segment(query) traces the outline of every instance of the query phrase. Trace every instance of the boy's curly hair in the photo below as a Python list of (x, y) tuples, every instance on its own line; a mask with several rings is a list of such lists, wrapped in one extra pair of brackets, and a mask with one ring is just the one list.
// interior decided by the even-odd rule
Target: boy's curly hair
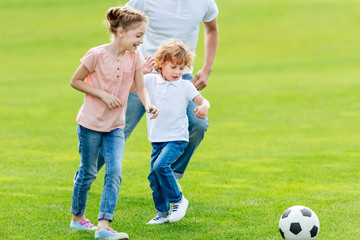
[(162, 66), (163, 66), (165, 62), (169, 61), (174, 64), (184, 65), (189, 68), (191, 67), (193, 59), (193, 55), (187, 47), (183, 44), (181, 40), (176, 39), (172, 39), (167, 42), (161, 45), (155, 53), (155, 61), (154, 70), (160, 73), (162, 73)]

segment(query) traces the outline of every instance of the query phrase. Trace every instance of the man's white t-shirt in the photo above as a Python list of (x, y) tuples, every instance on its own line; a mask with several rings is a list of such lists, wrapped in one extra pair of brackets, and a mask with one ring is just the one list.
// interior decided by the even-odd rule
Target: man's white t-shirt
[(148, 134), (148, 138), (150, 142), (186, 141), (189, 141), (188, 122), (186, 111), (189, 102), (193, 100), (199, 93), (190, 81), (182, 80), (172, 81), (174, 82), (165, 81), (160, 74), (148, 74), (144, 76), (146, 88), (148, 89), (150, 95), (151, 103), (159, 109), (159, 114), (157, 118), (151, 119), (152, 114), (146, 113)]
[(209, 22), (215, 19), (218, 14), (218, 8), (214, 0), (131, 0), (126, 5), (144, 12), (149, 17), (149, 22), (144, 39), (144, 44), (140, 45), (140, 50), (144, 57), (154, 57), (154, 54), (160, 45), (172, 38), (181, 39), (189, 48), (194, 54), (195, 52), (198, 40), (200, 23), (203, 22)]

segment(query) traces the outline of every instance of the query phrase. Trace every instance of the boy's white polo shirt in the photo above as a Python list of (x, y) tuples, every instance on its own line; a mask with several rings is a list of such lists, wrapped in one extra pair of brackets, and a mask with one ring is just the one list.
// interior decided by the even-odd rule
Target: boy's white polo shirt
[(196, 96), (200, 94), (191, 82), (186, 80), (181, 79), (173, 82), (165, 81), (160, 74), (148, 74), (144, 76), (145, 80), (145, 84), (150, 94), (151, 103), (159, 109), (159, 114), (157, 118), (151, 119), (152, 114), (146, 113), (148, 134), (148, 138), (150, 142), (184, 141), (189, 141), (188, 122), (186, 111), (188, 103), (193, 100)]

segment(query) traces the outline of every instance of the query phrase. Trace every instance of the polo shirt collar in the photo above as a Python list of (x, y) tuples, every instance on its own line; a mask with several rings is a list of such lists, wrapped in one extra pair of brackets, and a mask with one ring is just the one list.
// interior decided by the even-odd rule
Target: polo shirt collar
[(161, 75), (159, 75), (159, 83), (162, 84), (171, 84), (177, 87), (181, 84), (180, 83), (181, 79), (179, 79), (176, 81), (167, 81), (163, 79)]

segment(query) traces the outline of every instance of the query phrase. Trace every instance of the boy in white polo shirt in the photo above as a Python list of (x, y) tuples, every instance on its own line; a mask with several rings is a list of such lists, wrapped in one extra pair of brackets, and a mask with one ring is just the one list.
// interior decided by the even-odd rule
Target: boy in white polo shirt
[[(182, 80), (182, 75), (186, 68), (190, 68), (192, 63), (192, 53), (180, 41), (172, 40), (160, 46), (155, 55), (155, 64), (154, 69), (160, 74), (149, 74), (145, 75), (145, 83), (150, 95), (151, 101), (159, 110), (159, 116), (155, 119), (150, 119), (153, 117), (147, 114), (148, 138), (153, 147), (151, 157), (150, 173), (148, 177), (157, 214), (158, 215), (146, 224), (159, 224), (167, 222), (175, 222), (184, 217), (188, 206), (188, 201), (183, 195), (178, 186), (172, 169), (171, 164), (176, 161), (183, 152), (189, 140), (188, 121), (186, 111), (189, 102), (192, 101), (198, 105), (194, 111), (195, 115), (201, 119), (205, 119), (210, 105), (208, 101), (203, 97), (200, 94), (191, 82)], [(170, 203), (173, 203), (173, 211), (170, 210)]]

